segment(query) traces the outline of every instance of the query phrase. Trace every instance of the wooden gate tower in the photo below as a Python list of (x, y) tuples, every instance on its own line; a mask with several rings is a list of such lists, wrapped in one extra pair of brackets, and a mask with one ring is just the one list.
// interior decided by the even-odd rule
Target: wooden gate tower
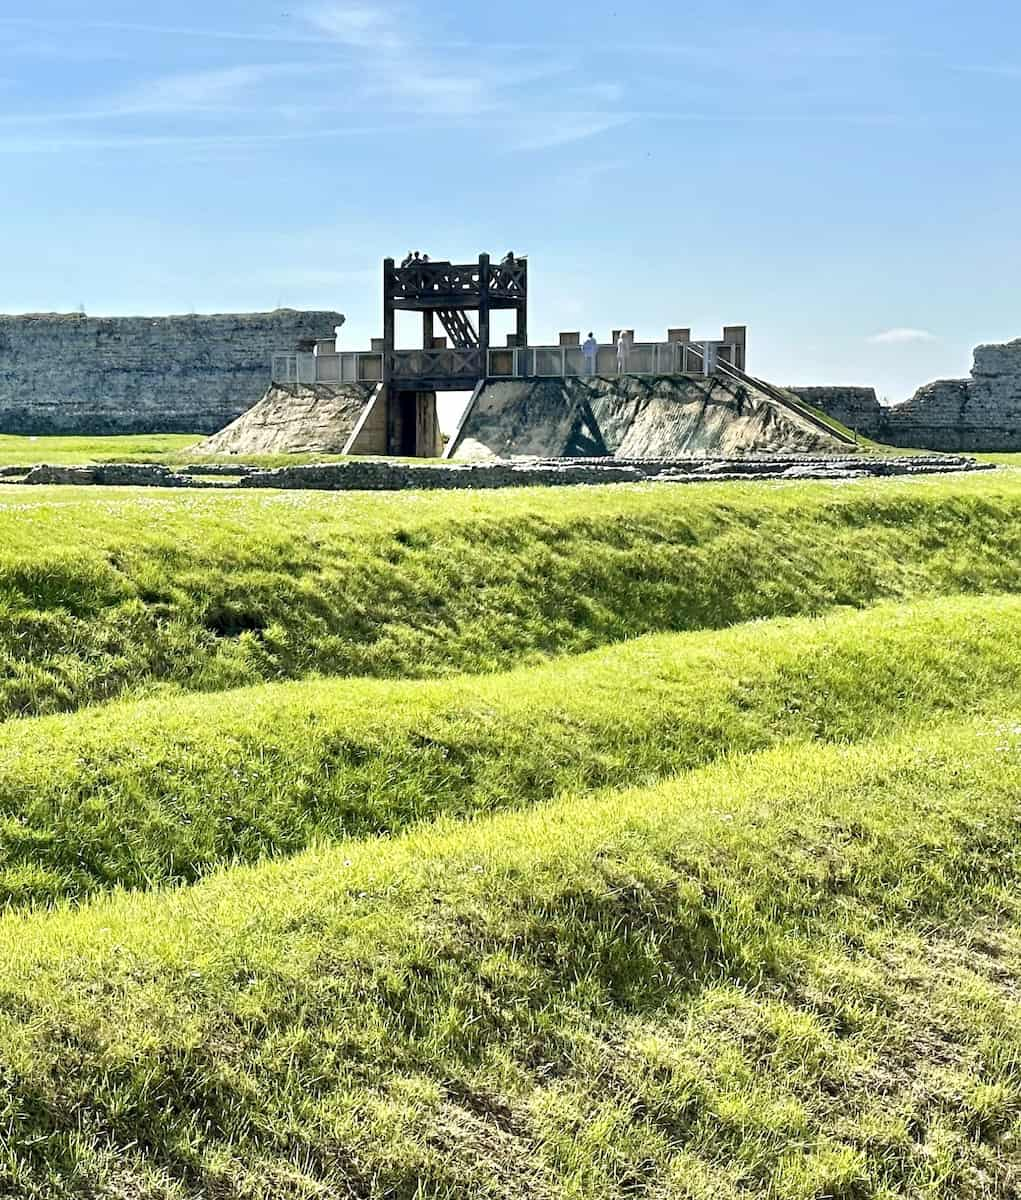
[[(481, 254), (476, 265), (429, 261), (397, 266), (392, 258), (384, 261), (383, 382), (386, 388), (388, 445), (389, 453), (415, 455), (424, 452), (423, 443), (438, 437), (435, 427), (435, 392), (471, 390), (487, 377), (491, 339), (490, 317), (493, 310), (515, 310), (516, 330), (512, 343), (527, 347), (528, 326), (527, 305), (528, 278), (527, 259), (509, 259), (494, 265), (487, 254)], [(422, 351), (397, 351), (395, 346), (396, 314), (399, 310), (422, 313)], [(436, 336), (435, 324), (437, 317), (446, 336)]]

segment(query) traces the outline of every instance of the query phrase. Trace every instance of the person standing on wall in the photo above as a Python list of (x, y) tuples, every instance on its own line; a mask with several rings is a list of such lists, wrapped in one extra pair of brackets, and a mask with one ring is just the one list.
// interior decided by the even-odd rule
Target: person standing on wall
[(628, 334), (626, 330), (620, 330), (618, 336), (616, 345), (617, 353), (617, 372), (619, 376), (627, 373), (629, 351), (630, 347)]
[(586, 372), (587, 376), (594, 376), (597, 372), (598, 344), (590, 330), (582, 348), (585, 362)]

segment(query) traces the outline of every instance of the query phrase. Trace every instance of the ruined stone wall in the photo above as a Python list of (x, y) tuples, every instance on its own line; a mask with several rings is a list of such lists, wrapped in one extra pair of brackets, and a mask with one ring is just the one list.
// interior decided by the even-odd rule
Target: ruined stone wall
[(867, 437), (875, 437), (883, 426), (885, 409), (880, 403), (874, 388), (838, 386), (824, 387), (808, 387), (796, 386), (787, 389), (797, 396), (806, 404), (823, 411), (848, 428)]
[(887, 440), (896, 445), (950, 450), (1021, 450), (1021, 338), (1006, 344), (980, 346), (976, 349), (971, 379), (938, 381), (921, 388), (912, 399), (889, 410), (887, 418)]
[(854, 393), (866, 393), (870, 389), (826, 388), (794, 388), (790, 389), (847, 425), (854, 425), (854, 416), (860, 420), (856, 427), (862, 434), (896, 446), (945, 451), (1021, 451), (1021, 338), (1008, 343), (979, 346), (975, 351), (973, 370), (970, 379), (937, 381), (923, 386), (908, 402), (893, 406), (872, 405), (868, 398), (856, 403)]
[(45, 434), (214, 433), (261, 399), (269, 382), (271, 354), (295, 349), (301, 339), (329, 337), (344, 319), (340, 313), (279, 310), (271, 313), (143, 318), (99, 318), (57, 314), (0, 317), (0, 433), (40, 435)]

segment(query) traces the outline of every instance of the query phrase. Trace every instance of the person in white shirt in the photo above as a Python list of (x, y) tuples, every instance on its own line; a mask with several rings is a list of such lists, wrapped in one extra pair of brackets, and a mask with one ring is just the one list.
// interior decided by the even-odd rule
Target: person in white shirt
[(587, 338), (582, 347), (586, 369), (586, 374), (593, 377), (597, 371), (598, 344), (592, 332), (590, 331)]
[(630, 347), (628, 334), (626, 330), (620, 330), (616, 345), (617, 351), (617, 370), (618, 374), (624, 374), (627, 372), (629, 351)]

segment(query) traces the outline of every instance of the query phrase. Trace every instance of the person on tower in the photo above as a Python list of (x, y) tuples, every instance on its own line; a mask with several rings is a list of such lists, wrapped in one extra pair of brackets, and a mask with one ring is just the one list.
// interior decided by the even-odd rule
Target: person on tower
[(587, 376), (594, 376), (597, 371), (598, 349), (598, 344), (592, 332), (590, 331), (582, 348), (585, 362)]
[(630, 347), (630, 342), (629, 335), (627, 330), (620, 330), (616, 344), (617, 354), (617, 372), (619, 376), (627, 373)]

